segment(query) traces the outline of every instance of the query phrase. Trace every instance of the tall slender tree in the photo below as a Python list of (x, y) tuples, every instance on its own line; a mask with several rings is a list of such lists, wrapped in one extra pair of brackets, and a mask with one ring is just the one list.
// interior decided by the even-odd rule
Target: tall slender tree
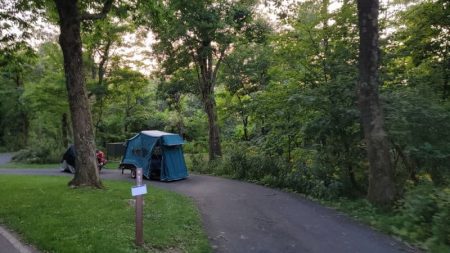
[(396, 193), (393, 170), (391, 165), (388, 140), (384, 127), (384, 121), (382, 109), (379, 99), (378, 91), (379, 81), (379, 45), (378, 40), (379, 36), (378, 25), (379, 0), (357, 0), (360, 41), (359, 46), (359, 61), (358, 100), (360, 111), (361, 122), (363, 129), (367, 148), (367, 152), (369, 163), (369, 185), (367, 197), (371, 203), (380, 206), (390, 206), (395, 199)]
[(82, 20), (92, 20), (104, 18), (110, 10), (112, 6), (113, 0), (106, 0), (103, 5), (100, 12), (93, 14), (85, 12), (81, 13), (79, 4), (77, 0), (55, 0), (57, 12), (58, 12), (60, 30), (59, 43), (63, 52), (64, 62), (64, 68), (66, 80), (66, 86), (68, 93), (75, 147), (77, 152), (76, 161), (77, 170), (74, 177), (68, 184), (72, 186), (90, 186), (100, 188), (102, 186), (96, 164), (95, 149), (95, 142), (91, 114), (85, 84), (85, 78), (83, 74), (82, 45), (80, 30)]
[(116, 59), (113, 53), (115, 48), (120, 47), (122, 42), (122, 37), (128, 32), (133, 32), (133, 26), (120, 17), (119, 11), (115, 11), (108, 16), (101, 20), (86, 24), (83, 28), (82, 34), (84, 46), (86, 50), (84, 57), (88, 58), (85, 66), (87, 71), (91, 74), (87, 81), (87, 86), (89, 90), (89, 97), (91, 101), (94, 101), (92, 105), (92, 115), (96, 140), (102, 142), (105, 133), (104, 124), (105, 112), (107, 108), (107, 104), (108, 96), (110, 92), (108, 82), (108, 78), (116, 68), (113, 68)]
[(214, 90), (217, 82), (217, 76), (224, 60), (231, 50), (233, 43), (239, 35), (251, 34), (254, 27), (250, 26), (252, 18), (251, 6), (254, 1), (231, 1), (217, 0), (211, 1), (207, 0), (189, 1), (172, 0), (168, 1), (142, 1), (141, 5), (142, 23), (151, 27), (158, 41), (154, 49), (160, 57), (165, 74), (169, 76), (181, 68), (190, 68), (197, 73), (197, 90), (208, 118), (209, 136), (209, 156), (210, 160), (216, 159), (222, 155), (219, 126)]

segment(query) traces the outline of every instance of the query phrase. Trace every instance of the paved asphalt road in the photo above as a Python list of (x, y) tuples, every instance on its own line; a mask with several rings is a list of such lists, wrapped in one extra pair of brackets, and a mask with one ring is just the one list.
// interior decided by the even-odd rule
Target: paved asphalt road
[[(197, 175), (192, 175), (187, 179), (182, 181), (167, 183), (151, 181), (145, 181), (150, 185), (178, 192), (193, 198), (197, 204), (202, 215), (203, 223), (215, 252), (245, 253), (249, 252), (298, 253), (385, 253), (418, 252), (387, 236), (374, 231), (367, 227), (351, 220), (345, 216), (294, 194), (287, 193), (248, 183), (209, 176)], [(71, 176), (56, 169), (0, 169), (0, 174), (60, 175)], [(116, 170), (105, 170), (100, 173), (103, 179), (130, 180), (130, 174), (122, 175)]]
[(0, 153), (0, 165), (8, 163), (11, 159), (13, 154), (11, 153)]

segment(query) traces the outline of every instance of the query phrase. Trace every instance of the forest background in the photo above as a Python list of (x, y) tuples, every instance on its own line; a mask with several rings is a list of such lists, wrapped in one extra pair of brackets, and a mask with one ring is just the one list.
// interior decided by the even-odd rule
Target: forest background
[[(379, 20), (381, 59), (379, 87), (398, 198), (389, 211), (375, 208), (365, 200), (368, 188), (368, 164), (363, 131), (361, 126), (356, 85), (358, 78), (358, 19), (355, 1), (324, 1), (270, 2), (264, 6), (254, 1), (156, 1), (134, 6), (115, 4), (106, 19), (83, 22), (81, 32), (83, 47), (84, 77), (86, 81), (97, 147), (104, 149), (106, 143), (124, 141), (141, 130), (154, 129), (178, 133), (187, 141), (184, 147), (189, 169), (197, 172), (226, 176), (290, 190), (324, 201), (360, 216), (373, 225), (434, 252), (448, 252), (450, 245), (450, 192), (449, 188), (450, 140), (450, 4), (444, 0), (430, 1), (388, 1), (381, 4)], [(1, 21), (0, 93), (0, 150), (17, 152), (15, 160), (32, 163), (55, 163), (60, 161), (62, 153), (73, 140), (62, 53), (55, 36), (44, 36), (41, 26)], [(55, 23), (57, 19), (48, 7), (45, 22)], [(2, 3), (2, 18), (7, 15), (8, 3)], [(22, 33), (12, 32), (17, 25)]]

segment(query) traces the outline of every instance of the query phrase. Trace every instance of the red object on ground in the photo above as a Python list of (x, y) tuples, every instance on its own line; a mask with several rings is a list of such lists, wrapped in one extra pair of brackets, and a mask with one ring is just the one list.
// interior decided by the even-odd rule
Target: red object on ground
[(106, 157), (105, 159), (105, 155), (102, 151), (98, 150), (96, 152), (97, 161), (100, 166), (102, 166), (106, 164), (107, 162)]

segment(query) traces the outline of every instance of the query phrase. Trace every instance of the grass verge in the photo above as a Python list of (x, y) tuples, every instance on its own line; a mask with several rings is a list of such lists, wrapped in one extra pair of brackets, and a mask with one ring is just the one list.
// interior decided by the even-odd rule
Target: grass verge
[(105, 167), (107, 169), (115, 169), (117, 170), (119, 168), (120, 162), (121, 161), (108, 161), (108, 162)]
[[(9, 163), (0, 165), (0, 169), (4, 168), (5, 169), (49, 169), (60, 168), (62, 164), (58, 163), (41, 164), (29, 163), (21, 163), (11, 162)], [(120, 162), (116, 161), (112, 161), (107, 163), (105, 168), (108, 169), (118, 169)]]
[(129, 203), (131, 198), (130, 190), (131, 184), (126, 182), (104, 181), (106, 189), (100, 190), (86, 188), (82, 189), (71, 189), (67, 187), (67, 178), (57, 177), (38, 177), (1, 175), (0, 182), (2, 189), (0, 193), (0, 223), (16, 231), (28, 242), (35, 245), (38, 249), (48, 252), (94, 252), (98, 253), (123, 252), (211, 252), (206, 236), (203, 231), (198, 213), (192, 201), (187, 198), (174, 193), (153, 188), (149, 188), (149, 194), (145, 195), (144, 218), (144, 236), (145, 246), (141, 248), (134, 248), (134, 207)]
[(19, 163), (11, 162), (9, 163), (0, 165), (0, 170), (1, 168), (10, 169), (25, 169), (23, 168), (32, 169), (49, 169), (58, 168), (60, 167), (60, 163), (42, 164), (23, 163)]
[(406, 194), (405, 198), (397, 204), (395, 208), (389, 211), (379, 209), (373, 206), (365, 199), (347, 199), (343, 198), (335, 200), (320, 201), (321, 203), (327, 205), (347, 214), (356, 219), (370, 225), (376, 229), (402, 240), (406, 243), (412, 244), (428, 252), (437, 253), (450, 253), (450, 189), (439, 189), (439, 191), (433, 187), (423, 185)]

